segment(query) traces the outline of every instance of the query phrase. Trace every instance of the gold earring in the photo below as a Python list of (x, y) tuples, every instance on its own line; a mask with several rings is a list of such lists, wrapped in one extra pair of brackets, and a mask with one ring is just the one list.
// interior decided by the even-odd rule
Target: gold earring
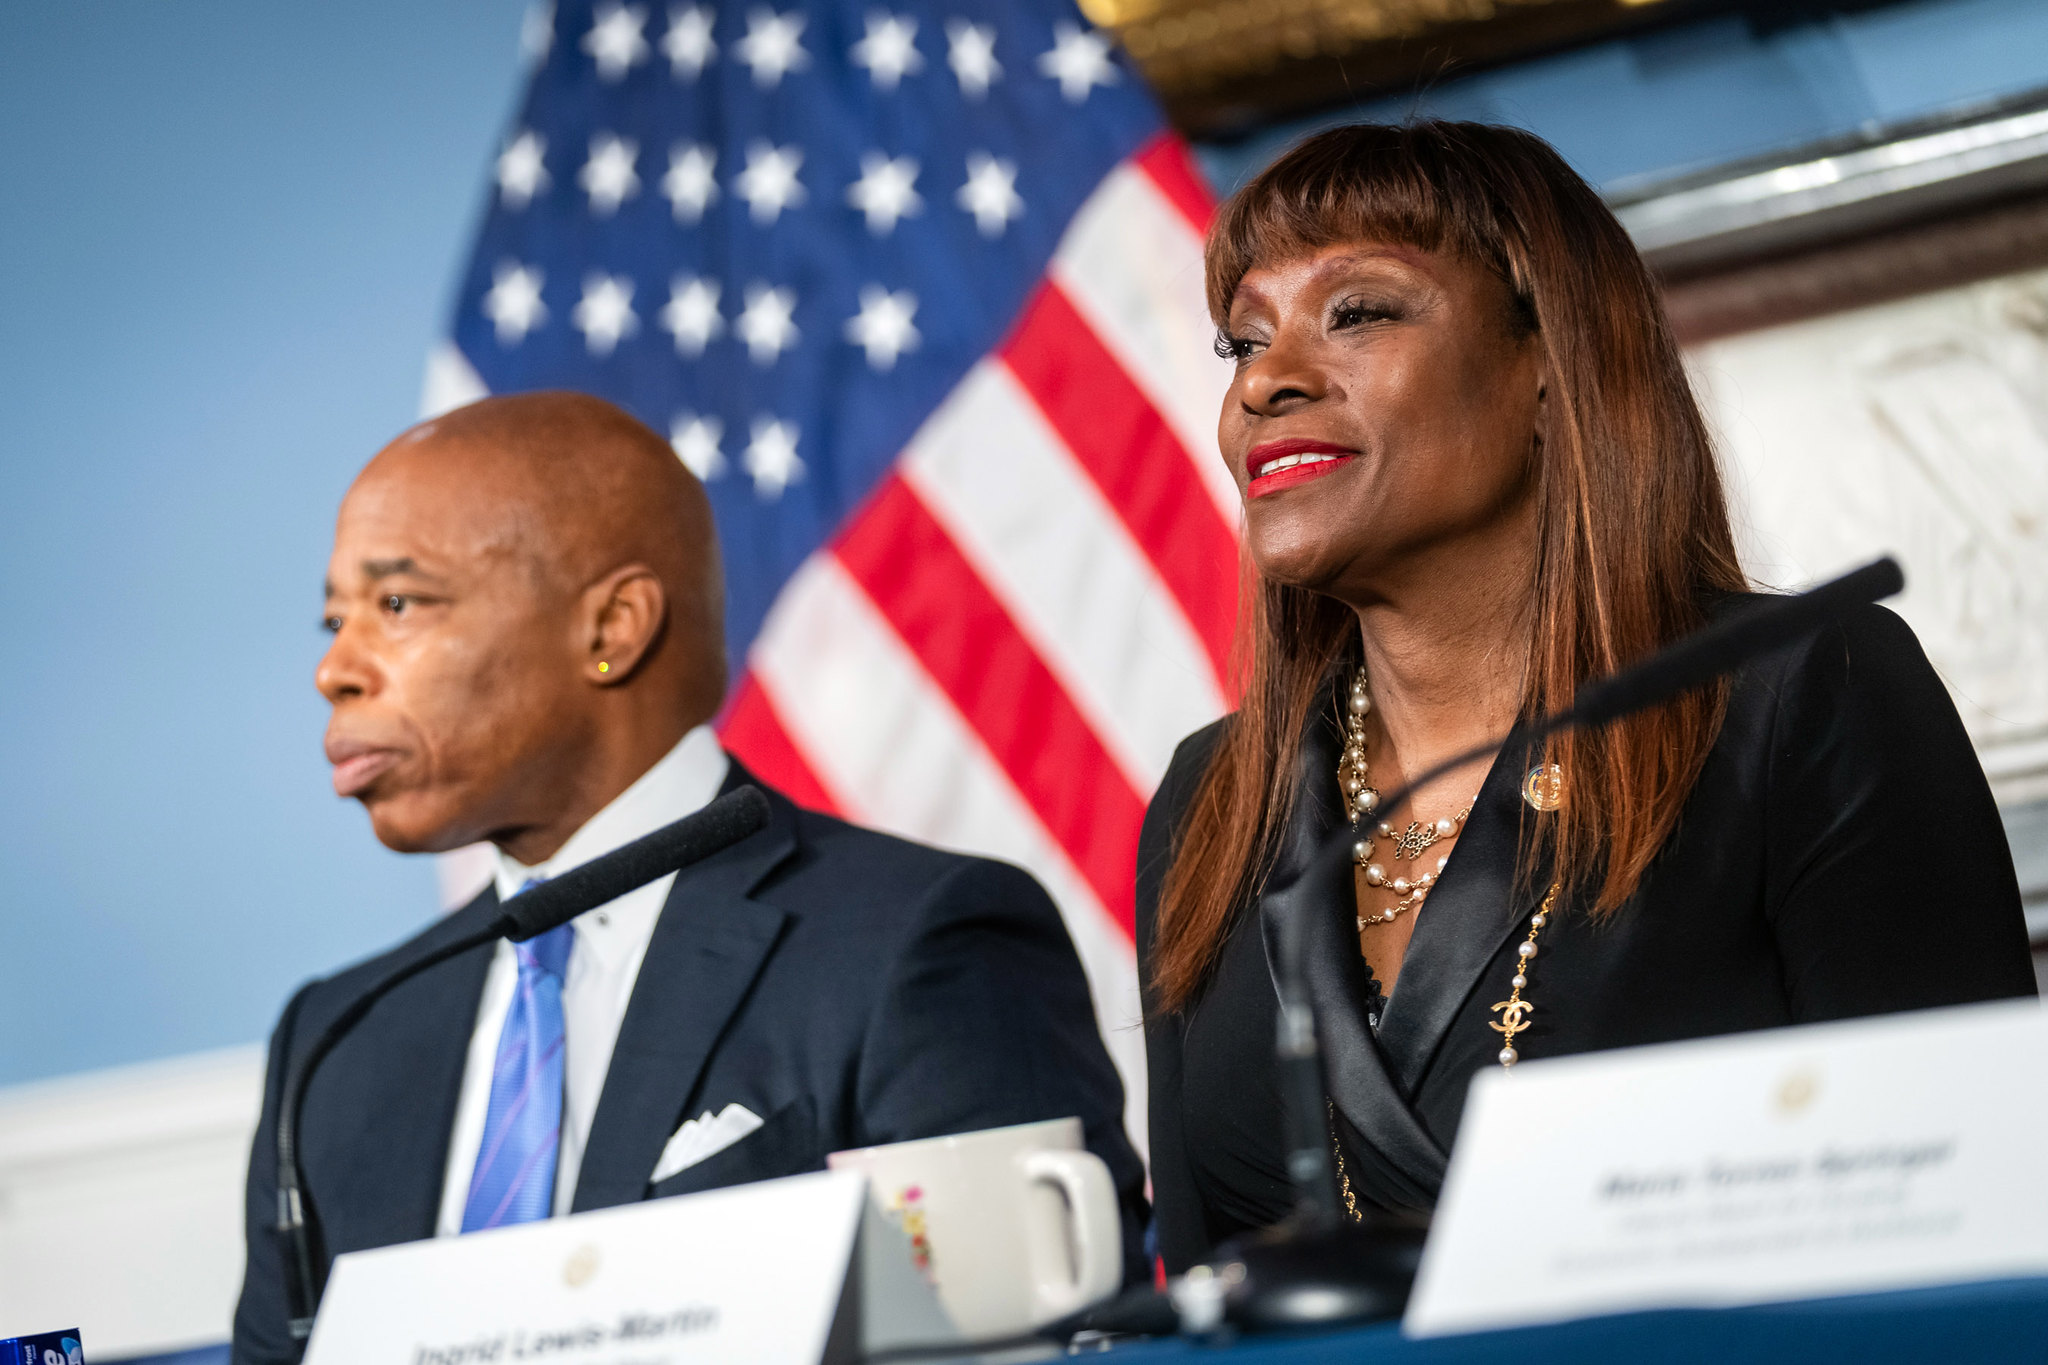
[(609, 672), (609, 663), (602, 661), (597, 666), (598, 671), (602, 674)]

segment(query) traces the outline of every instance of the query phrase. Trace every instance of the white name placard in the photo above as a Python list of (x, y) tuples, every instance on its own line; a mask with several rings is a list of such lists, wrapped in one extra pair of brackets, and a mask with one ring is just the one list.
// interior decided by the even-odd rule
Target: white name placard
[(1404, 1327), (1412, 1336), (1479, 1330), (1648, 1308), (1756, 1303), (2048, 1273), (2048, 1011), (2028, 1001), (1944, 1009), (1534, 1062), (1476, 1077)]
[(956, 1339), (930, 1288), (915, 1274), (905, 1239), (870, 1211), (863, 1177), (854, 1173), (819, 1173), (338, 1257), (309, 1344), (306, 1365), (684, 1365), (742, 1360), (797, 1365), (850, 1360), (884, 1342), (934, 1342)]

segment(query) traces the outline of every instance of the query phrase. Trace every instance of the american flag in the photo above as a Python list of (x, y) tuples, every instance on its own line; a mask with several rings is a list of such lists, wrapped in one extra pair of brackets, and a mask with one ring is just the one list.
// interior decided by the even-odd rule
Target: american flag
[(429, 365), (430, 408), (500, 391), (566, 386), (612, 399), (665, 433), (710, 492), (727, 562), (729, 647), (739, 673), (719, 727), (729, 749), (799, 802), (912, 837), (1010, 860), (1034, 872), (1058, 901), (1090, 976), (1100, 1026), (1129, 1088), (1132, 1135), (1143, 1145), (1143, 1061), (1131, 936), (1134, 850), (1143, 809), (1180, 737), (1220, 714), (1237, 591), (1237, 495), (1212, 446), (1225, 367), (1208, 351), (1199, 244), (1213, 201), (1131, 67), (1063, 0), (969, 0), (877, 8), (868, 0), (822, 0), (793, 9), (597, 2), (537, 11), (526, 31), (536, 70), (496, 162), (492, 202), (459, 292), (451, 338)]

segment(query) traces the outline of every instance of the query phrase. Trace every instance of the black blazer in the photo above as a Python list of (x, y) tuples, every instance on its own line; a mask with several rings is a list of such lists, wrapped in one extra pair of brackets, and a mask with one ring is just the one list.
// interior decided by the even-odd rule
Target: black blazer
[[(1107, 1163), (1122, 1196), (1129, 1273), (1142, 1274), (1143, 1168), (1124, 1135), (1122, 1085), (1101, 1043), (1081, 967), (1057, 910), (1033, 878), (1010, 865), (933, 850), (803, 810), (770, 790), (771, 818), (762, 832), (679, 874), (654, 931), (625, 1015), (580, 1168), (573, 1208), (580, 1211), (822, 1169), (829, 1151), (1074, 1115), (1083, 1119), (1087, 1146)], [(302, 1131), (305, 1173), (324, 1231), (323, 1265), (339, 1253), (427, 1238), (435, 1232), (454, 1111), (492, 948), (487, 945), (428, 970), (380, 1001), (323, 1065), (307, 1094)], [(274, 1128), (286, 1064), (362, 987), (397, 963), (482, 923), (496, 911), (492, 890), (383, 956), (302, 988), (286, 1008), (271, 1041), (264, 1105), (248, 1169), (248, 1262), (233, 1334), (236, 1365), (296, 1360), (286, 1329), (285, 1269), (275, 1234)], [(649, 1179), (666, 1142), (685, 1119), (738, 1102), (766, 1120), (758, 1131), (656, 1186)], [(735, 764), (725, 788), (757, 781)]]
[[(1534, 1004), (1533, 1025), (1516, 1044), (1530, 1058), (2035, 993), (2021, 902), (1998, 811), (1952, 704), (1908, 627), (1884, 608), (1866, 607), (1806, 641), (1762, 658), (1735, 677), (1723, 728), (1672, 837), (1631, 902), (1602, 924), (1564, 905), (1542, 932), (1524, 997)], [(1280, 1115), (1270, 1060), (1276, 999), (1268, 963), (1274, 916), (1298, 905), (1312, 925), (1310, 958), (1336, 1135), (1352, 1187), (1363, 1206), (1423, 1211), (1433, 1206), (1473, 1073), (1499, 1063), (1492, 1004), (1505, 999), (1540, 891), (1517, 891), (1513, 875), (1528, 751), (1503, 748), (1418, 925), (1376, 1034), (1361, 1009), (1369, 978), (1357, 946), (1350, 881), (1316, 885), (1309, 856), (1343, 820), (1335, 780), (1341, 678), (1331, 678), (1331, 698), (1305, 734), (1294, 816), (1257, 897), (1236, 915), (1211, 976), (1186, 1010), (1148, 1021), (1151, 1155), (1161, 1251), (1171, 1271), (1200, 1259), (1222, 1238), (1275, 1220), (1289, 1208)], [(1146, 990), (1159, 895), (1174, 835), (1227, 719), (1184, 741), (1148, 813), (1139, 847), (1137, 931)]]

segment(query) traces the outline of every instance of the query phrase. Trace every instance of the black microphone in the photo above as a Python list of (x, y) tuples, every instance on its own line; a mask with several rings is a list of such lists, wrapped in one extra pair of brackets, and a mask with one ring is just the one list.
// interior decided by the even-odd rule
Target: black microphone
[[(1385, 1218), (1361, 1227), (1343, 1220), (1327, 1141), (1324, 1079), (1314, 1007), (1304, 973), (1305, 929), (1297, 918), (1282, 927), (1275, 976), (1280, 1002), (1277, 1051), (1290, 1146), (1288, 1167), (1297, 1187), (1297, 1212), (1276, 1230), (1220, 1251), (1208, 1281), (1223, 1298), (1217, 1314), (1244, 1332), (1379, 1320), (1401, 1313), (1419, 1260), (1425, 1227), (1417, 1220)], [(1579, 687), (1571, 706), (1438, 763), (1380, 800), (1377, 809), (1390, 812), (1426, 783), (1513, 742), (1526, 745), (1563, 730), (1602, 725), (1714, 680), (1759, 655), (1818, 630), (1849, 608), (1893, 595), (1905, 586), (1898, 563), (1886, 556), (1804, 593), (1754, 601), (1625, 669)], [(1350, 831), (1337, 827), (1303, 875), (1349, 888)]]
[(1736, 608), (1722, 619), (1691, 634), (1633, 666), (1580, 687), (1570, 708), (1542, 724), (1533, 738), (1562, 729), (1600, 725), (1709, 682), (1759, 654), (1791, 642), (1824, 625), (1847, 608), (1889, 597), (1904, 589), (1902, 568), (1891, 557), (1884, 557), (1801, 594), (1763, 599)]
[(1800, 594), (1759, 598), (1734, 609), (1728, 617), (1696, 631), (1626, 669), (1580, 686), (1568, 708), (1485, 741), (1436, 764), (1380, 800), (1376, 809), (1391, 810), (1420, 788), (1451, 771), (1495, 752), (1511, 738), (1527, 744), (1563, 730), (1595, 727), (1659, 703), (1689, 689), (1706, 684), (1755, 657), (1819, 629), (1848, 608), (1894, 595), (1904, 589), (1903, 572), (1895, 560), (1888, 555)]
[(512, 923), (503, 936), (522, 943), (658, 878), (686, 867), (753, 834), (766, 823), (770, 807), (759, 789), (748, 784), (718, 798), (699, 811), (513, 897), (504, 904), (504, 917)]
[(379, 1000), (402, 983), (439, 964), (503, 937), (521, 943), (659, 878), (689, 866), (747, 838), (765, 825), (771, 809), (761, 789), (747, 784), (721, 796), (702, 809), (506, 901), (490, 922), (394, 969), (363, 992), (321, 1030), (287, 1078), (282, 1091), (276, 1138), (278, 1217), (275, 1231), (286, 1244), (290, 1336), (301, 1345), (309, 1336), (326, 1279), (314, 1253), (319, 1221), (301, 1168), (298, 1133), (307, 1086), (323, 1060)]

